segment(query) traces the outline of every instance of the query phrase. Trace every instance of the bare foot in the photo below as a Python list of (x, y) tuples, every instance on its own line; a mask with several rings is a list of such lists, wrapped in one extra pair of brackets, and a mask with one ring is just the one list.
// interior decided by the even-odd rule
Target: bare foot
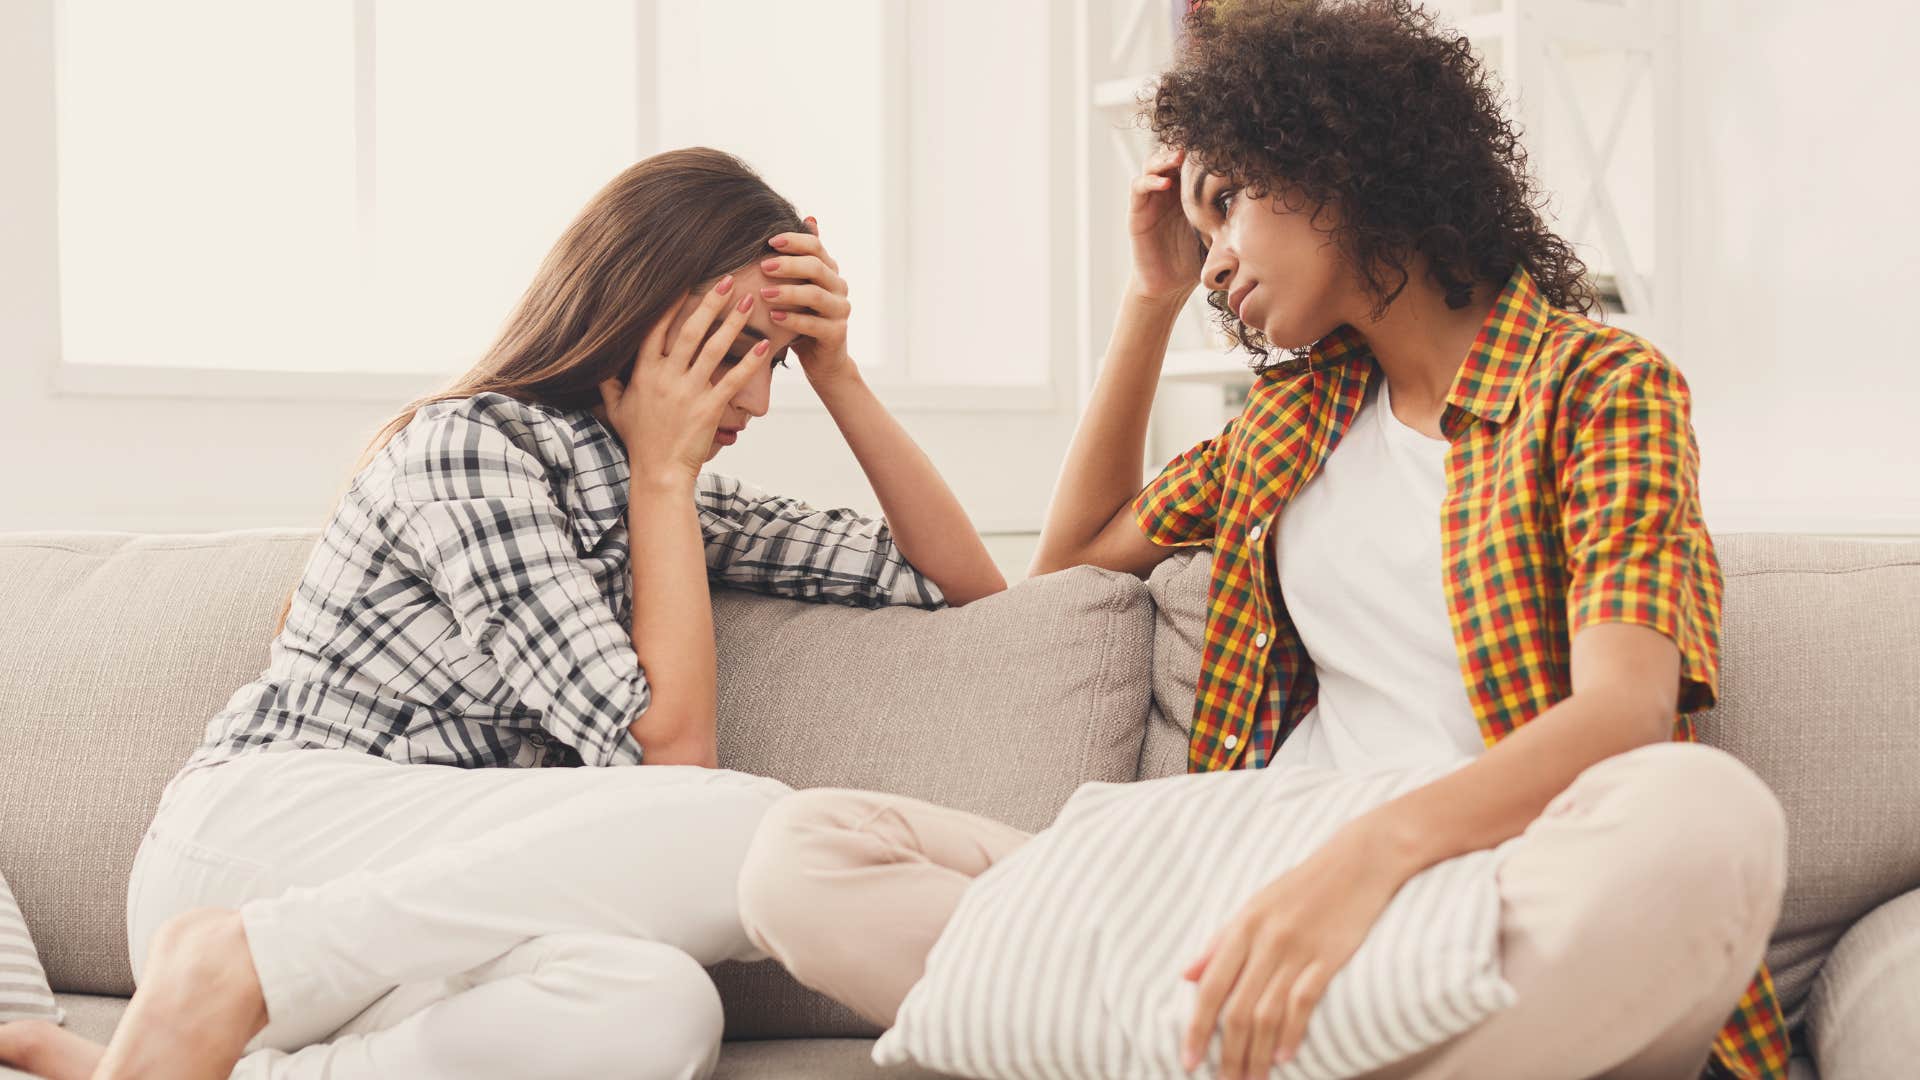
[(267, 1012), (239, 913), (228, 909), (197, 909), (177, 916), (158, 929), (150, 946), (143, 980), (100, 1063), (94, 1080), (214, 1080), (228, 1076), (249, 1040), (267, 1025)]
[(47, 1021), (29, 1020), (0, 1025), (0, 1063), (51, 1080), (89, 1080), (104, 1053), (105, 1047)]

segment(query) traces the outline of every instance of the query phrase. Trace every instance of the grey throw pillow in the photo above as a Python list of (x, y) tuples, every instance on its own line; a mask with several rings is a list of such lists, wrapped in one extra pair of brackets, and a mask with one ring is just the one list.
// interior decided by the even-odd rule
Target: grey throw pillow
[(34, 1019), (63, 1023), (65, 1019), (51, 991), (43, 968), (15, 899), (4, 878), (0, 876), (0, 1023)]

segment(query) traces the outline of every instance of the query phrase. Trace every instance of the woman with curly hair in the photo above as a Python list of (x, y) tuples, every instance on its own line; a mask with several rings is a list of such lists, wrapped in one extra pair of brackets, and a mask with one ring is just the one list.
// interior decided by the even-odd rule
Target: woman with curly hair
[[(1240, 0), (1192, 13), (1183, 52), (1150, 103), (1151, 126), (1166, 148), (1132, 184), (1133, 274), (1087, 414), (1074, 442), (1036, 555), (1035, 572), (1088, 564), (1144, 575), (1176, 549), (1212, 545), (1211, 593), (1188, 765), (1194, 771), (1307, 764), (1355, 771), (1446, 762), (1457, 768), (1349, 823), (1312, 857), (1260, 890), (1180, 975), (1198, 984), (1185, 1061), (1217, 1060), (1221, 1076), (1261, 1075), (1299, 1047), (1316, 1002), (1402, 884), (1438, 861), (1512, 841), (1500, 870), (1503, 974), (1519, 995), (1513, 1008), (1383, 1075), (1434, 1077), (1683, 1077), (1711, 1066), (1745, 1077), (1783, 1077), (1788, 1047), (1762, 956), (1783, 892), (1783, 813), (1763, 782), (1728, 755), (1694, 744), (1687, 716), (1715, 699), (1721, 574), (1700, 513), (1688, 391), (1678, 371), (1648, 343), (1585, 317), (1594, 302), (1579, 259), (1543, 222), (1517, 133), (1469, 44), (1405, 0)], [(741, 902), (750, 935), (804, 980), (889, 1023), (969, 880), (1025, 840), (1016, 829), (908, 800), (861, 793), (808, 792), (775, 808), (748, 854)], [(1172, 326), (1195, 286), (1207, 289), (1227, 328), (1262, 359), (1244, 413), (1139, 488), (1146, 421)]]

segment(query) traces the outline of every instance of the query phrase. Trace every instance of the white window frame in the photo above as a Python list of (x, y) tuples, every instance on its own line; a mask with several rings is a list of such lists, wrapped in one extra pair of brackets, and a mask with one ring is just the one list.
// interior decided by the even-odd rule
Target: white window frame
[[(1048, 118), (1056, 134), (1048, 188), (1052, 226), (1048, 240), (1049, 320), (1047, 340), (1008, 344), (1045, 351), (1048, 377), (1042, 384), (1006, 386), (941, 382), (920, 373), (911, 341), (905, 273), (894, 273), (876, 290), (883, 297), (876, 307), (887, 314), (883, 341), (903, 363), (868, 380), (890, 408), (919, 413), (999, 411), (1070, 416), (1078, 401), (1080, 342), (1074, 313), (1078, 302), (1075, 171), (1070, 145), (1077, 106), (1070, 64), (1061, 63), (1049, 75)], [(46, 375), (54, 397), (337, 402), (398, 402), (428, 395), (446, 385), (446, 376), (432, 373), (299, 372), (70, 362), (56, 346)], [(913, 189), (907, 139), (909, 58), (925, 37), (913, 4), (888, 4), (885, 26), (888, 152), (886, 246), (894, 267), (907, 266)], [(356, 213), (362, 238), (370, 238), (374, 193), (374, 0), (355, 0)], [(654, 146), (658, 137), (658, 92), (651, 80), (637, 79), (638, 146)], [(646, 58), (661, 46), (657, 33), (658, 0), (635, 0), (636, 52)], [(775, 379), (773, 402), (780, 409), (819, 410), (819, 401), (797, 376)], [(1052, 39), (1063, 50), (1072, 41), (1073, 21), (1065, 4), (1046, 5)], [(62, 281), (56, 241), (52, 284), (56, 298)], [(51, 24), (57, 26), (59, 0), (42, 0)], [(58, 235), (57, 205), (52, 207), (54, 233)], [(47, 70), (58, 80), (58, 59)], [(53, 109), (54, 92), (45, 96)]]

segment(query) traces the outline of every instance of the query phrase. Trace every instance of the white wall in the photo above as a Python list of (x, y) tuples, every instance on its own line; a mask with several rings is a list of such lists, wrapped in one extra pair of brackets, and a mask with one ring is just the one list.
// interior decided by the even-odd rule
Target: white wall
[[(1684, 23), (1686, 160), (1684, 314), (1676, 358), (1694, 386), (1708, 516), (1715, 528), (1920, 533), (1920, 440), (1911, 424), (1920, 400), (1920, 349), (1908, 337), (1905, 317), (1920, 295), (1920, 209), (1910, 182), (1920, 161), (1905, 132), (1917, 110), (1908, 43), (1920, 38), (1920, 9), (1903, 4), (1823, 4), (1808, 0), (1688, 0)], [(391, 411), (381, 402), (158, 399), (55, 395), (49, 382), (57, 341), (49, 2), (0, 4), (0, 401), (0, 529), (93, 528), (191, 530), (321, 521), (365, 438)], [(1064, 447), (1065, 430), (1049, 413), (928, 413), (907, 417), (987, 529), (1017, 532), (1035, 527)], [(868, 504), (863, 484), (823, 413), (793, 408), (772, 416), (721, 462), (730, 472), (822, 502)], [(987, 451), (1013, 441), (1034, 448), (1030, 467), (1011, 468)], [(953, 210), (984, 215), (983, 232), (995, 226), (988, 198)], [(207, 296), (207, 319), (219, 318), (219, 296)]]
[(1816, 3), (1811, 0), (1687, 0), (1683, 33), (1687, 164), (1681, 366), (1694, 389), (1707, 515), (1716, 528), (1920, 533), (1920, 347), (1907, 322), (1920, 300), (1920, 156), (1911, 135), (1920, 100), (1913, 77), (1913, 42), (1920, 39), (1920, 6), (1893, 2)]
[[(365, 400), (119, 396), (57, 391), (52, 377), (59, 350), (52, 75), (53, 0), (0, 3), (0, 351), (0, 398), (8, 405), (0, 429), (0, 530), (43, 529), (207, 530), (272, 525), (318, 525), (325, 519), (366, 439), (397, 410), (403, 395)], [(1066, 386), (1053, 403), (987, 413), (926, 395), (902, 417), (947, 474), (984, 531), (1022, 533), (1036, 527), (1070, 428), (1073, 387)], [(825, 504), (875, 508), (862, 476), (824, 412), (801, 385), (777, 388), (777, 409), (714, 466), (767, 487)], [(1008, 79), (983, 87), (987, 105), (1006, 114), (1019, 109), (1034, 120), (1006, 150), (1020, 158), (1021, 198), (1046, 218), (1068, 219), (1072, 205), (1057, 179), (1071, 174), (1066, 141), (1049, 127), (1057, 116), (1070, 123), (1063, 78), (1041, 73), (1058, 85), (1036, 94), (1031, 79)], [(1028, 268), (1019, 290), (1040, 313), (1018, 321), (1017, 336), (1002, 339), (1005, 351), (1027, 353), (1044, 380), (1048, 357), (1075, 349), (1071, 320), (1041, 287), (1059, 277), (1045, 261)], [(994, 184), (1006, 171), (986, 154), (975, 154), (960, 168), (932, 160), (959, 189), (919, 183), (923, 212), (943, 227), (954, 219), (989, 217)], [(977, 345), (977, 327), (994, 325), (978, 294), (956, 292), (942, 322), (923, 327), (926, 334)], [(1059, 13), (1030, 27), (1019, 47), (1045, 53), (1071, 23)], [(950, 254), (960, 240), (991, 247), (989, 229), (958, 236), (949, 228), (936, 237)], [(1071, 244), (1051, 241), (1053, 266), (1071, 266)], [(203, 318), (220, 319), (221, 296), (208, 293)], [(877, 282), (865, 289), (849, 268), (857, 296), (878, 293)], [(429, 390), (438, 380), (423, 378), (416, 392)], [(1032, 225), (1016, 214), (1009, 228)]]

